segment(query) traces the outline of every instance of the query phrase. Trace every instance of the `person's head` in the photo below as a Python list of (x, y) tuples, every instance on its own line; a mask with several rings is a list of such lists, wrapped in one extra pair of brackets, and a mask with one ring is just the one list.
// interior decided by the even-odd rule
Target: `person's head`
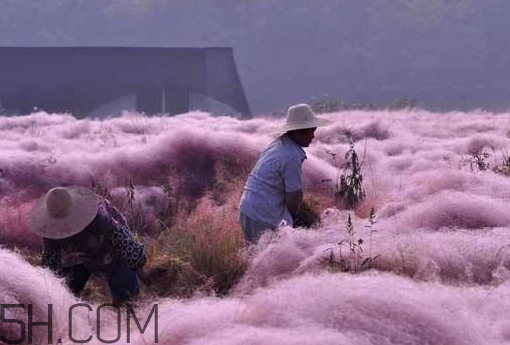
[(314, 133), (317, 127), (327, 125), (329, 122), (323, 119), (317, 117), (311, 108), (308, 104), (298, 104), (288, 108), (286, 117), (286, 121), (278, 135), (286, 134), (302, 147), (308, 147), (313, 139), (314, 137)]
[(31, 231), (36, 234), (45, 238), (54, 239), (61, 239), (70, 237), (79, 233), (91, 223), (97, 214), (98, 210), (98, 199), (96, 194), (88, 188), (74, 187), (56, 187), (51, 189), (34, 204), (29, 214), (28, 224)]
[(289, 131), (285, 134), (288, 136), (295, 142), (302, 147), (308, 147), (314, 138), (314, 133), (316, 129), (316, 127), (311, 128), (299, 129), (297, 130)]

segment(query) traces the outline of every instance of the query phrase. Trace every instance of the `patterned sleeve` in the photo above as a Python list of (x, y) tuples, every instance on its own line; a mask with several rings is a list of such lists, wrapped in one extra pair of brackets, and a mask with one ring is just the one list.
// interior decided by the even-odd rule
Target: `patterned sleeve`
[(111, 242), (115, 249), (120, 255), (121, 257), (125, 259), (129, 267), (134, 269), (138, 268), (142, 266), (146, 263), (146, 257), (145, 252), (144, 245), (136, 240), (133, 234), (125, 227), (119, 223), (114, 221), (113, 227), (113, 231), (111, 237)]
[(129, 267), (135, 269), (143, 266), (146, 262), (146, 258), (144, 245), (138, 241), (136, 239), (134, 235), (128, 228), (124, 216), (112, 205), (106, 201), (105, 206), (110, 217), (112, 230), (110, 233), (110, 241), (115, 250), (121, 257), (125, 259)]
[(61, 268), (61, 264), (60, 251), (58, 247), (51, 240), (43, 238), (43, 248), (41, 264), (42, 267), (46, 267), (50, 269), (55, 272), (58, 272)]

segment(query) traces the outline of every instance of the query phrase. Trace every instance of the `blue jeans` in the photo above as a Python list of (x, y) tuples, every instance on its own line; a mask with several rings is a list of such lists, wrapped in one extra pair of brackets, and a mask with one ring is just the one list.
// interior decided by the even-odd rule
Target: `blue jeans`
[[(112, 295), (112, 302), (116, 304), (124, 302), (139, 294), (140, 290), (138, 277), (135, 271), (128, 267), (126, 261), (121, 258), (114, 259), (112, 268), (107, 275), (107, 280), (111, 295)], [(67, 283), (70, 289), (75, 295), (79, 295), (82, 291), (92, 272), (82, 264), (63, 269), (63, 275), (66, 277)]]
[(249, 243), (255, 243), (266, 230), (272, 230), (276, 229), (276, 227), (259, 222), (252, 219), (244, 214), (245, 213), (239, 212), (239, 218), (240, 224), (242, 229), (245, 241)]

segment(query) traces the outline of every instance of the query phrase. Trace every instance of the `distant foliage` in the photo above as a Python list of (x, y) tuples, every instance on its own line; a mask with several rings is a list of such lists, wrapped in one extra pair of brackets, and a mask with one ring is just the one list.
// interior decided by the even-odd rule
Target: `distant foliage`
[(309, 103), (315, 113), (327, 113), (340, 111), (345, 110), (354, 110), (358, 109), (363, 110), (374, 110), (377, 108), (373, 105), (368, 103), (350, 103), (336, 96), (330, 95), (325, 95), (314, 99)]
[[(333, 95), (325, 95), (310, 99), (308, 103), (316, 114), (329, 113), (341, 111), (360, 110), (385, 110), (387, 109), (392, 110), (415, 109), (418, 105), (418, 100), (411, 98), (402, 97), (397, 99), (389, 105), (383, 105), (377, 106), (371, 103), (357, 102), (350, 102), (341, 98), (341, 97)], [(286, 113), (285, 109), (280, 109), (273, 112), (271, 116), (278, 118), (285, 117)]]
[(389, 106), (389, 110), (395, 110), (412, 109), (416, 108), (418, 104), (417, 100), (412, 98), (408, 98), (404, 97), (405, 98), (400, 98), (396, 100)]

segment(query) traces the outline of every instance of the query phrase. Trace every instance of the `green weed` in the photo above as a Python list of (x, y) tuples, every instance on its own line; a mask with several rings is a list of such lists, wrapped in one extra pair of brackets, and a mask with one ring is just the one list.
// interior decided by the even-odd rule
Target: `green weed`
[(370, 210), (369, 223), (366, 227), (370, 228), (369, 237), (369, 251), (368, 256), (364, 257), (363, 250), (364, 241), (361, 237), (356, 239), (356, 235), (350, 213), (348, 216), (346, 227), (347, 233), (346, 237), (338, 243), (337, 254), (335, 254), (335, 249), (333, 248), (329, 249), (330, 253), (327, 258), (323, 259), (326, 264), (333, 269), (343, 272), (347, 272), (356, 273), (373, 268), (375, 261), (380, 255), (372, 256), (372, 234), (377, 232), (373, 227), (376, 222), (375, 219), (376, 215), (374, 207)]
[(355, 141), (352, 137), (352, 135), (348, 130), (344, 130), (344, 133), (348, 139), (350, 144), (348, 149), (344, 156), (344, 164), (338, 161), (337, 154), (331, 151), (326, 149), (326, 153), (332, 157), (333, 163), (338, 170), (338, 172), (334, 186), (333, 194), (336, 201), (342, 201), (346, 209), (353, 209), (365, 198), (366, 194), (363, 188), (363, 176), (362, 171), (363, 159), (360, 163), (355, 147)]

